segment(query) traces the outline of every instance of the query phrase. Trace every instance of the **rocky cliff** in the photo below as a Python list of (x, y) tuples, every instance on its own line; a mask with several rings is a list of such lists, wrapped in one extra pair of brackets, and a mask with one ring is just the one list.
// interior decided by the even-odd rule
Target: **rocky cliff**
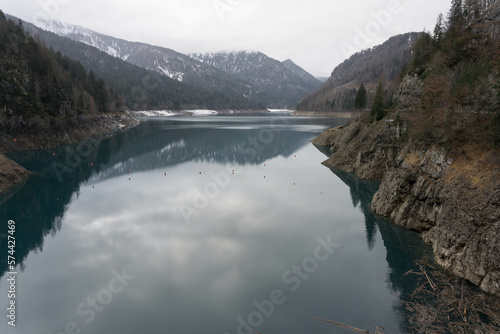
[(31, 173), (25, 169), (21, 166), (5, 157), (4, 155), (0, 154), (0, 194), (15, 184), (19, 183), (26, 179)]
[(437, 260), (443, 267), (459, 277), (464, 278), (477, 285), (487, 292), (500, 296), (500, 156), (498, 152), (483, 150), (472, 145), (466, 148), (460, 153), (451, 155), (441, 148), (423, 149), (412, 142), (402, 143), (399, 138), (401, 128), (385, 121), (369, 125), (359, 120), (350, 125), (328, 130), (313, 141), (315, 145), (332, 147), (332, 155), (324, 164), (329, 167), (342, 169), (357, 174), (363, 178), (382, 181), (371, 205), (374, 212), (390, 219), (399, 225), (422, 233), (423, 239), (432, 245)]

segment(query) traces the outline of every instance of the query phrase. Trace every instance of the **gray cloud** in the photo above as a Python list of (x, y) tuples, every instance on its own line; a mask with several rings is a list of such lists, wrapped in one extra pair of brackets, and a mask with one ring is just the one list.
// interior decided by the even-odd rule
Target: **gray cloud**
[(279, 60), (291, 59), (314, 75), (328, 76), (333, 69), (354, 51), (380, 44), (393, 35), (413, 31), (432, 30), (438, 14), (447, 12), (451, 0), (363, 0), (359, 1), (343, 0), (314, 0), (310, 1), (284, 0), (151, 0), (140, 1), (122, 0), (26, 0), (22, 1), (0, 0), (0, 8), (7, 13), (32, 21), (37, 13), (70, 23), (87, 27), (102, 33), (125, 39), (145, 42), (170, 48), (180, 52), (212, 52), (224, 50), (257, 50)]

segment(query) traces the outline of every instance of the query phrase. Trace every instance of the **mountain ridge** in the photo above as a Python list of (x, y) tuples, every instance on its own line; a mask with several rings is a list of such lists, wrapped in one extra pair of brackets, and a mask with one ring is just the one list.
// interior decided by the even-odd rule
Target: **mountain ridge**
[[(223, 92), (219, 90), (199, 87), (175, 80), (165, 75), (137, 66), (118, 58), (87, 44), (70, 39), (42, 29), (28, 22), (21, 21), (24, 27), (32, 36), (65, 55), (81, 63), (87, 70), (91, 70), (98, 76), (104, 79), (109, 86), (123, 97), (128, 108), (132, 110), (156, 110), (167, 109), (172, 110), (191, 109), (264, 109), (263, 104), (247, 99), (238, 92), (230, 91)], [(14, 17), (6, 15), (14, 20), (20, 20)]]
[[(87, 28), (53, 20), (40, 22), (39, 26), (43, 29), (64, 37), (92, 46), (108, 54), (140, 67), (162, 74), (178, 81), (193, 85), (238, 95), (243, 96), (253, 101), (264, 104), (268, 107), (290, 107), (319, 86), (320, 82), (304, 70), (290, 61), (284, 64), (267, 56), (260, 52), (239, 51), (238, 55), (247, 55), (246, 60), (251, 59), (250, 55), (259, 54), (261, 58), (268, 62), (274, 62), (274, 66), (283, 67), (273, 78), (269, 78), (269, 72), (259, 72), (260, 79), (250, 75), (237, 75), (233, 72), (195, 58), (191, 55), (186, 55), (169, 48), (138, 42), (133, 42), (99, 33)], [(262, 81), (268, 81), (272, 84), (262, 85)], [(290, 88), (294, 91), (291, 94), (286, 90)], [(249, 67), (256, 67), (252, 64), (248, 64)]]
[(192, 85), (215, 90), (219, 92), (243, 96), (259, 103), (272, 99), (265, 94), (257, 97), (251, 94), (253, 88), (250, 83), (235, 78), (220, 70), (197, 61), (183, 54), (168, 48), (135, 41), (133, 42), (99, 33), (87, 28), (58, 21), (51, 20), (49, 21), (39, 21), (39, 28), (72, 40), (83, 43), (136, 66), (159, 73), (177, 81)]
[(251, 83), (260, 90), (268, 92), (273, 96), (277, 96), (283, 105), (275, 104), (274, 107), (290, 107), (294, 105), (302, 98), (315, 89), (322, 83), (309, 73), (297, 65), (289, 59), (281, 62), (266, 55), (258, 51), (222, 51), (214, 53), (193, 53), (189, 54), (192, 58), (204, 63), (211, 65), (221, 70)]

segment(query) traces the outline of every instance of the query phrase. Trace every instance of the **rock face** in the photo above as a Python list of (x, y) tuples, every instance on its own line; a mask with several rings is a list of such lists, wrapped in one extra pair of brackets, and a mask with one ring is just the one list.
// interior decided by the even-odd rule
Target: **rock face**
[(466, 153), (450, 158), (444, 150), (438, 148), (423, 150), (409, 143), (401, 146), (387, 144), (394, 135), (393, 130), (386, 128), (383, 123), (368, 126), (355, 121), (352, 125), (329, 130), (314, 140), (313, 144), (331, 146), (334, 153), (324, 164), (355, 173), (364, 178), (382, 181), (371, 205), (373, 211), (408, 229), (421, 232), (424, 240), (432, 245), (438, 263), (454, 274), (471, 282), (487, 292), (500, 296), (500, 167), (500, 158), (496, 152)]
[(443, 208), (443, 203), (448, 199), (450, 194), (439, 179), (444, 176), (452, 160), (448, 160), (443, 151), (437, 150), (415, 152), (401, 151), (394, 161), (394, 168), (388, 171), (379, 190), (375, 195), (372, 204), (372, 209), (379, 214), (388, 217), (399, 225), (415, 231), (422, 232), (432, 228), (437, 222), (442, 220)]
[(0, 154), (0, 193), (6, 190), (12, 186), (26, 179), (31, 173), (19, 165), (5, 157), (4, 155)]
[(409, 112), (416, 111), (420, 110), (422, 93), (423, 88), (424, 84), (422, 80), (420, 80), (416, 74), (411, 75), (406, 75), (403, 79), (398, 89), (394, 95), (394, 99), (397, 100), (397, 104), (396, 109), (403, 112)]
[(331, 157), (323, 163), (328, 167), (332, 167), (347, 171), (356, 174), (361, 178), (373, 180), (381, 180), (390, 166), (389, 165), (396, 156), (398, 148), (394, 130), (392, 129), (385, 129), (385, 125), (381, 122), (367, 126), (359, 122), (355, 122), (347, 126), (342, 126), (328, 130), (313, 140), (313, 144), (320, 146), (328, 146), (333, 153)]

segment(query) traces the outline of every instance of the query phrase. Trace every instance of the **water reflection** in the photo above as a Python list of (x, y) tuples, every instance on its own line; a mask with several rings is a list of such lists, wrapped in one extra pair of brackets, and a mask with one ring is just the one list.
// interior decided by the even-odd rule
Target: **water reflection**
[[(420, 272), (416, 262), (425, 259), (432, 262), (433, 257), (431, 248), (423, 242), (416, 233), (408, 231), (381, 217), (373, 213), (370, 208), (373, 197), (378, 188), (379, 184), (376, 182), (361, 180), (356, 175), (332, 168), (332, 172), (342, 180), (345, 184), (349, 186), (353, 205), (361, 210), (365, 216), (366, 236), (367, 243), (370, 250), (374, 247), (376, 233), (379, 231), (387, 253), (386, 259), (390, 269), (388, 275), (388, 284), (391, 290), (399, 293), (401, 300), (410, 301), (412, 295), (418, 286), (418, 275), (404, 275), (410, 271)], [(400, 301), (394, 305), (394, 309), (401, 315), (401, 320), (400, 329), (402, 333), (410, 332), (407, 314), (409, 312)]]
[[(333, 171), (336, 177), (320, 164), (322, 156), (308, 141), (324, 128), (340, 122), (322, 119), (218, 117), (214, 118), (149, 119), (130, 131), (99, 142), (76, 168), (70, 168), (60, 180), (53, 168), (54, 161), (65, 165), (68, 151), (66, 147), (48, 151), (20, 152), (10, 157), (35, 173), (26, 184), (0, 206), (0, 218), (18, 221), (16, 258), (27, 267), (21, 277), (23, 289), (19, 298), (25, 312), (20, 332), (60, 332), (68, 321), (75, 321), (84, 332), (148, 333), (181, 332), (237, 333), (238, 317), (247, 319), (256, 309), (255, 303), (270, 299), (273, 290), (281, 289), (286, 299), (258, 329), (265, 333), (342, 333), (346, 332), (316, 323), (312, 317), (322, 317), (369, 329), (376, 323), (388, 327), (388, 333), (405, 332), (405, 312), (396, 301), (406, 297), (415, 289), (415, 278), (404, 275), (428, 249), (416, 236), (373, 214), (369, 206), (378, 184), (362, 181), (348, 173)], [(209, 173), (224, 170), (228, 166), (242, 167), (245, 172), (231, 178), (230, 184), (199, 213), (191, 224), (186, 224), (176, 209), (181, 203), (191, 203), (193, 191), (211, 182)], [(137, 278), (88, 324), (76, 311), (78, 306), (107, 287), (114, 271), (123, 269)], [(283, 275), (313, 255), (319, 237), (325, 238), (330, 235), (342, 246), (307, 276)], [(1, 272), (6, 272), (6, 259), (0, 258)], [(295, 283), (298, 276), (300, 289), (291, 289)]]
[[(312, 133), (316, 133), (327, 126), (339, 125), (344, 120), (330, 120), (310, 118), (276, 117), (221, 117), (211, 118), (167, 118), (143, 119), (141, 125), (131, 130), (108, 139), (91, 141), (91, 150), (74, 163), (69, 152), (77, 151), (77, 144), (48, 150), (10, 153), (9, 157), (35, 174), (23, 185), (0, 196), (0, 217), (5, 224), (10, 218), (18, 221), (16, 233), (18, 239), (23, 241), (16, 247), (16, 261), (22, 266), (24, 260), (31, 250), (38, 252), (43, 250), (44, 238), (49, 234), (54, 236), (61, 227), (63, 215), (71, 201), (78, 198), (81, 184), (95, 184), (111, 178), (126, 174), (129, 170), (135, 173), (175, 166), (191, 161), (201, 161), (240, 165), (255, 165), (278, 156), (288, 156), (308, 143)], [(0, 276), (7, 271), (7, 258), (0, 257)], [(60, 166), (70, 166), (62, 172), (54, 168), (54, 162)], [(0, 234), (0, 248), (8, 235)]]

